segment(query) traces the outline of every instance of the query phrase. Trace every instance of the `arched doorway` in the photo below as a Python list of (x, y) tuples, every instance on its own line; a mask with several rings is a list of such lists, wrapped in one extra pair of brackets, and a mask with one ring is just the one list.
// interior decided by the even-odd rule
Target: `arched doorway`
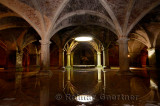
[(72, 65), (95, 65), (94, 62), (94, 57), (95, 59), (94, 55), (95, 53), (93, 52), (97, 52), (92, 49), (94, 48), (89, 47), (91, 46), (85, 43), (82, 44), (78, 45), (77, 47), (73, 52), (73, 62), (74, 64)]

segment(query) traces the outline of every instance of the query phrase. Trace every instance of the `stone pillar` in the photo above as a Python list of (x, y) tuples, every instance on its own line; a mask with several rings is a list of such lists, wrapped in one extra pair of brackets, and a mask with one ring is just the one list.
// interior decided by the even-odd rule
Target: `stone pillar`
[(126, 37), (120, 37), (118, 41), (119, 45), (119, 60), (120, 72), (127, 72), (128, 71), (129, 73), (129, 65), (128, 52), (128, 40), (130, 40)]
[(96, 67), (97, 63), (97, 55), (95, 51), (94, 56), (94, 64)]
[(65, 70), (63, 70), (62, 73), (63, 77), (62, 75), (63, 79), (62, 77), (62, 85), (64, 90), (65, 86)]
[(105, 50), (103, 50), (103, 66), (105, 69), (106, 66), (106, 62), (105, 64), (106, 60), (105, 55)]
[(23, 51), (18, 51), (17, 49), (16, 54), (16, 71), (23, 71), (22, 66), (23, 68), (22, 64), (23, 60)]
[(48, 41), (44, 41), (42, 40), (40, 41), (41, 45), (41, 69), (44, 70), (48, 70), (50, 66), (50, 43), (52, 42)]
[(155, 51), (156, 53), (155, 48), (149, 48), (148, 51), (149, 65), (149, 66), (154, 67), (156, 66), (156, 55)]
[(27, 63), (27, 67), (31, 66), (30, 65), (30, 57), (28, 52), (26, 56), (27, 61), (26, 65)]
[(63, 52), (62, 48), (59, 48), (59, 67), (62, 67), (63, 65)]
[(40, 51), (38, 46), (36, 46), (36, 66), (38, 66), (39, 68), (40, 64)]
[(71, 69), (69, 68), (67, 68), (67, 81), (70, 81), (71, 79), (71, 71), (70, 73)]
[(36, 55), (36, 65), (39, 66), (40, 66), (40, 54), (38, 52)]
[(65, 68), (65, 66), (64, 55), (65, 50), (63, 50), (63, 68)]
[(101, 61), (101, 53), (99, 52), (97, 52), (97, 68), (102, 68)]
[(74, 52), (72, 52), (71, 55), (71, 65), (73, 68), (73, 60)]
[(67, 64), (66, 68), (71, 68), (70, 60), (71, 58), (70, 59), (71, 55), (70, 53), (67, 53)]
[(98, 82), (101, 82), (102, 81), (101, 76), (101, 70), (102, 69), (98, 68)]

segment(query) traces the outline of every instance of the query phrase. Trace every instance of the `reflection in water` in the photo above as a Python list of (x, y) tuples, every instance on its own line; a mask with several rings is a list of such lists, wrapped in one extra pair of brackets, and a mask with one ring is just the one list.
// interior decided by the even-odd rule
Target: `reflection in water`
[(2, 92), (0, 96), (0, 105), (27, 106), (31, 105), (34, 106), (63, 106), (67, 105), (71, 106), (100, 105), (98, 106), (127, 105), (133, 105), (142, 106), (146, 104), (153, 104), (157, 105), (160, 104), (160, 98), (157, 84), (153, 80), (148, 77), (144, 77), (148, 74), (146, 74), (143, 78), (138, 76), (140, 76), (140, 72), (134, 76), (123, 76), (119, 75), (116, 71), (109, 71), (98, 69), (74, 69), (76, 70), (69, 69), (63, 70), (53, 70), (51, 76), (49, 72), (23, 72), (21, 71), (13, 73), (9, 73), (1, 72), (0, 79), (0, 87), (1, 85), (0, 91)]
[(21, 85), (22, 76), (22, 72), (16, 72), (15, 75), (15, 91), (17, 92), (21, 91), (21, 87), (22, 83)]
[(40, 79), (40, 106), (49, 106), (49, 77), (47, 76), (42, 76)]
[(100, 68), (96, 69), (98, 70), (98, 82), (101, 82), (102, 81), (101, 74), (101, 69)]
[(76, 101), (84, 103), (88, 102), (92, 102), (94, 98), (90, 95), (78, 95), (75, 99)]

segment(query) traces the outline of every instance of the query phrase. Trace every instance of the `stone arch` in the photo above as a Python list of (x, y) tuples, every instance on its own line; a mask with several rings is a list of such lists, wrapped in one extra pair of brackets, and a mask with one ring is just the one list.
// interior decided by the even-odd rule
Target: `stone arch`
[[(64, 46), (63, 50), (66, 51), (67, 55), (67, 64), (66, 68), (70, 68), (71, 66), (71, 54), (72, 52), (77, 46), (78, 45), (81, 43), (82, 43), (84, 42), (79, 42), (77, 41), (73, 38), (72, 38), (68, 40)], [(92, 45), (91, 46), (97, 53), (97, 68), (102, 68), (101, 61), (101, 51), (104, 50), (104, 47), (102, 43), (97, 39), (93, 39), (93, 41), (88, 41), (84, 43), (87, 43), (88, 45)], [(78, 35), (81, 36), (83, 35)], [(86, 36), (88, 36), (87, 34)]]
[[(18, 1), (13, 1), (15, 2), (11, 1), (7, 0), (9, 1), (7, 1), (3, 0), (5, 1), (0, 1), (0, 3), (10, 9), (16, 13), (25, 20), (36, 30), (39, 35), (41, 35), (40, 26), (40, 22), (39, 24), (40, 20), (38, 23), (37, 19), (39, 19), (38, 16), (39, 15), (38, 11), (36, 11), (32, 8)], [(14, 8), (17, 7), (19, 8)], [(18, 5), (20, 6), (17, 6)]]
[[(63, 29), (66, 28), (74, 26), (83, 26), (83, 24), (67, 24), (67, 25), (60, 27), (52, 32), (53, 37), (54, 35), (54, 34)], [(117, 35), (115, 31), (109, 27), (106, 26), (101, 24), (91, 23), (89, 24), (92, 25), (99, 26), (105, 28), (112, 30), (110, 31)]]
[(79, 10), (77, 11), (76, 11), (69, 13), (61, 18), (56, 22), (55, 27), (57, 25), (64, 20), (70, 17), (72, 17), (76, 15), (84, 15), (89, 14), (90, 15), (97, 16), (104, 19), (113, 27), (114, 27), (114, 24), (113, 24), (111, 19), (107, 16), (106, 16), (101, 13), (89, 10)]
[(138, 22), (148, 13), (157, 6), (160, 5), (160, 1), (158, 0), (154, 3), (148, 8), (144, 11), (143, 11), (141, 15), (139, 15), (136, 19), (129, 27), (126, 34), (128, 35), (129, 33)]

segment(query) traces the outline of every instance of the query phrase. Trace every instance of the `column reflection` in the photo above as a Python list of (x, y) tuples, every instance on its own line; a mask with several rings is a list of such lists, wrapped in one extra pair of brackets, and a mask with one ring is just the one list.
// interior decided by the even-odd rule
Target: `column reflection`
[(49, 106), (49, 77), (47, 76), (42, 76), (40, 79), (40, 106)]

